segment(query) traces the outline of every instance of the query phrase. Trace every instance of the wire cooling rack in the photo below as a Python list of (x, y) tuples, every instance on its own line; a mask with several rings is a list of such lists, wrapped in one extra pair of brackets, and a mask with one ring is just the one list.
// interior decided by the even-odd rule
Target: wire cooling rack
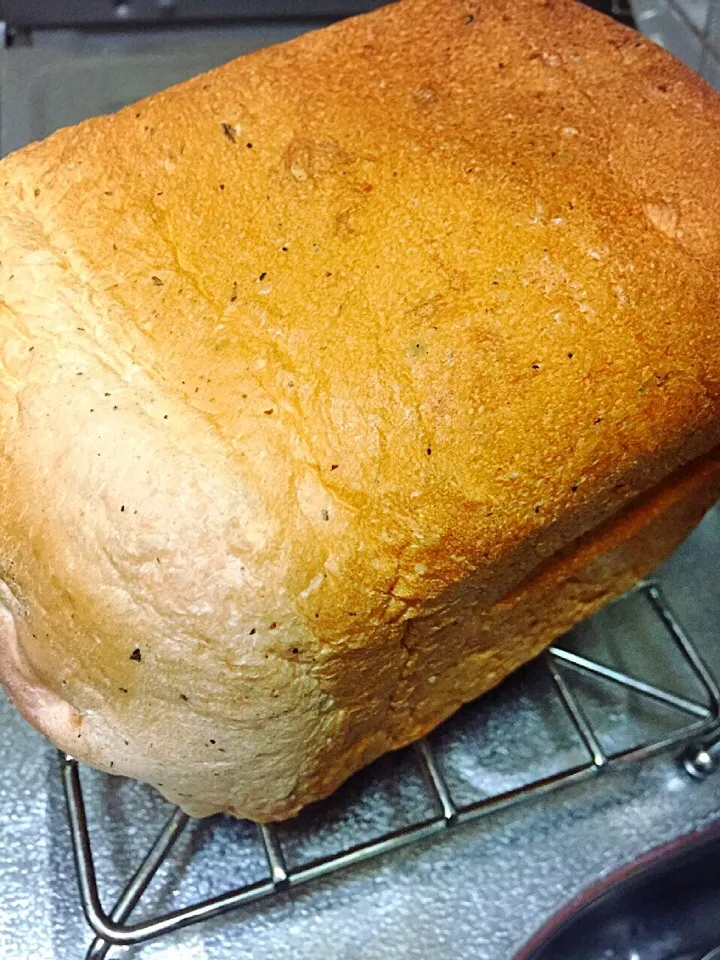
[[(263, 878), (139, 922), (129, 921), (161, 866), (171, 858), (174, 845), (192, 821), (179, 808), (174, 809), (109, 911), (101, 901), (79, 764), (71, 757), (61, 753), (60, 763), (81, 902), (88, 923), (96, 935), (86, 954), (86, 960), (103, 960), (113, 945), (134, 945), (282, 893), (521, 802), (535, 800), (556, 789), (590, 779), (623, 761), (639, 760), (684, 744), (683, 765), (689, 775), (704, 777), (720, 762), (720, 689), (697, 650), (677, 620), (657, 585), (643, 584), (610, 607), (610, 623), (623, 624), (619, 631), (631, 636), (640, 614), (654, 623), (652, 631), (662, 642), (645, 652), (644, 677), (625, 671), (623, 648), (642, 646), (639, 639), (610, 647), (610, 655), (585, 650), (582, 633), (572, 632), (536, 662), (534, 684), (542, 671), (554, 697), (553, 710), (559, 710), (578, 744), (573, 763), (500, 792), (485, 791), (481, 798), (471, 798), (448, 771), (457, 736), (452, 721), (411, 748), (412, 761), (425, 784), (430, 812), (363, 842), (348, 845), (339, 830), (333, 838), (333, 817), (324, 818), (323, 807), (310, 820), (316, 833), (330, 834), (331, 851), (299, 865), (289, 864), (282, 825), (257, 825), (257, 842), (268, 864)], [(607, 736), (603, 720), (612, 713), (615, 732), (630, 728), (632, 703), (650, 704), (670, 712), (678, 720), (670, 727), (647, 729), (631, 743)], [(397, 754), (388, 759), (391, 780), (407, 776), (407, 759), (401, 764)], [(510, 711), (520, 707), (513, 678), (509, 679)], [(486, 697), (465, 710), (483, 710)]]

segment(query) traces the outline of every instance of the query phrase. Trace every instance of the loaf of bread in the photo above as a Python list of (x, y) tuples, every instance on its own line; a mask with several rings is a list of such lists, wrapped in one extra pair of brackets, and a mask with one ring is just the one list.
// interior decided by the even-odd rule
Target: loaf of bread
[(646, 573), (674, 548), (720, 494), (720, 98), (677, 61), (636, 34), (569, 0), (403, 0), (395, 5), (243, 58), (128, 108), (60, 132), (3, 160), (0, 171), (0, 676), (16, 706), (56, 744), (88, 764), (145, 780), (194, 815), (224, 811), (262, 821), (285, 817), (331, 791), (361, 765), (422, 735)]

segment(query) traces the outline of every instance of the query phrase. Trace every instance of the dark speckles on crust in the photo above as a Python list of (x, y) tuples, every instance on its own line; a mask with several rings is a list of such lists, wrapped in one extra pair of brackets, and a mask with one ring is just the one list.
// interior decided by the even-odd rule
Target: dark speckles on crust
[(222, 131), (225, 137), (233, 144), (237, 142), (237, 135), (236, 131), (232, 125), (226, 122), (222, 122), (221, 127)]
[(136, 662), (141, 662), (142, 658), (141, 652), (139, 647), (135, 647), (129, 657), (129, 660)]

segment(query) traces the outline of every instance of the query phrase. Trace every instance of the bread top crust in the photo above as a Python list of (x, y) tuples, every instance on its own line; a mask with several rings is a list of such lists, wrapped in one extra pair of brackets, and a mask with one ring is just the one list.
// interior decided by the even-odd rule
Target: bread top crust
[(182, 762), (204, 764), (208, 731), (219, 718), (235, 727), (234, 756), (290, 793), (305, 767), (344, 729), (343, 705), (333, 699), (339, 656), (389, 702), (397, 679), (403, 622), (440, 608), (462, 583), (476, 602), (491, 603), (522, 581), (538, 564), (679, 467), (720, 443), (720, 188), (720, 98), (666, 52), (569, 0), (403, 0), (399, 4), (248, 56), (119, 112), (61, 132), (0, 162), (0, 569), (20, 631), (16, 671), (69, 704), (73, 723), (99, 723), (89, 760), (126, 754), (123, 768), (133, 773), (132, 741), (107, 728), (108, 703), (142, 739), (150, 716), (166, 715), (168, 757), (180, 763), (171, 723), (185, 724), (189, 670), (193, 672), (193, 721), (203, 727)]

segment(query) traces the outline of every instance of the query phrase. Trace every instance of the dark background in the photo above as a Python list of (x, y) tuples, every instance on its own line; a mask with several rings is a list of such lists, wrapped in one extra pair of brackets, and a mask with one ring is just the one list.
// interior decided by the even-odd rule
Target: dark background
[[(153, 26), (212, 25), (279, 20), (309, 20), (331, 21), (338, 18), (367, 11), (384, 4), (388, 0), (0, 0), (0, 20), (6, 23), (5, 40), (6, 46), (23, 45), (30, 42), (30, 30), (42, 28), (109, 29), (148, 28)], [(633, 20), (627, 0), (583, 0), (589, 5), (631, 25)]]

